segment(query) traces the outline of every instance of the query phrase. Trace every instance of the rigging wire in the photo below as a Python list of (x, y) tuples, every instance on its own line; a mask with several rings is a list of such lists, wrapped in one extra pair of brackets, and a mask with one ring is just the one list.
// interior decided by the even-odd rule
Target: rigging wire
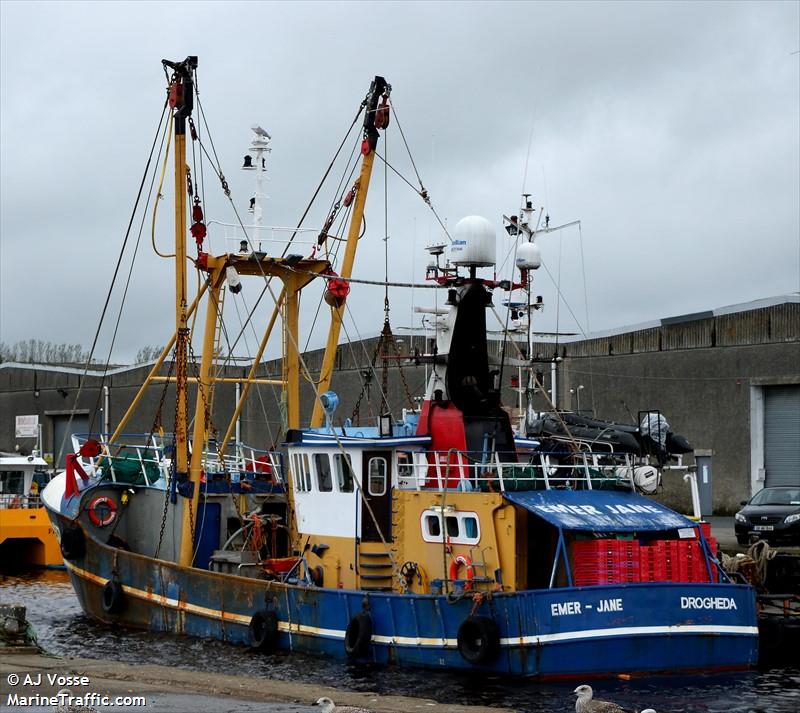
[[(142, 215), (125, 284), (118, 311), (117, 317), (112, 335), (97, 397), (90, 426), (90, 433), (93, 429), (94, 418), (98, 411), (102, 394), (105, 377), (109, 366), (121, 321), (130, 284), (139, 248), (150, 201), (152, 197), (152, 191), (155, 180), (155, 173), (154, 171), (148, 190), (146, 202), (142, 211)], [(164, 146), (164, 136), (163, 133), (156, 160), (157, 164)], [(164, 129), (169, 133), (169, 125)]]
[(324, 174), (319, 184), (302, 215), (294, 231), (290, 237), (281, 257), (285, 256), (289, 246), (293, 241), (302, 225), (327, 178), (334, 164), (354, 127), (360, 118), (362, 110), (366, 105), (366, 99), (364, 99), (358, 109), (352, 123), (347, 131)]
[[(63, 454), (74, 416), (94, 354), (116, 281), (118, 276), (133, 224), (145, 184), (168, 104), (165, 100), (150, 152), (145, 167), (123, 241), (103, 306), (98, 324), (84, 369), (80, 377), (69, 419), (59, 449), (59, 454)], [(108, 368), (108, 363), (106, 363), (99, 391), (101, 394)]]
[[(589, 316), (588, 293), (584, 252), (584, 247), (582, 235), (582, 229), (579, 221), (578, 226), (581, 261), (582, 277), (584, 292), (585, 315), (586, 321), (586, 333), (591, 334)], [(594, 380), (591, 370), (590, 372), (590, 398), (592, 406), (592, 412), (595, 416), (595, 403)], [(592, 368), (592, 357), (590, 353), (589, 360), (590, 371)]]

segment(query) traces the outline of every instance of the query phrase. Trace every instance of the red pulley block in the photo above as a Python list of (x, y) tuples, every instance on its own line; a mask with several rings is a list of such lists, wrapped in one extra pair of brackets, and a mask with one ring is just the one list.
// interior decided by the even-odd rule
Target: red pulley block
[(168, 102), (170, 107), (173, 108), (183, 103), (183, 86), (180, 82), (175, 82), (170, 85)]
[(361, 149), (361, 153), (365, 156), (369, 154), (371, 149), (370, 148), (369, 140), (365, 138), (362, 142)]
[(382, 102), (376, 111), (374, 124), (376, 129), (385, 129), (389, 124), (389, 109), (387, 99), (384, 95)]
[(195, 222), (199, 222), (203, 220), (203, 213), (201, 205), (199, 203), (199, 199), (195, 199), (195, 203), (193, 207), (192, 215)]
[(201, 222), (197, 222), (192, 225), (190, 230), (192, 235), (195, 239), (198, 244), (202, 243), (207, 233), (207, 229), (205, 225)]

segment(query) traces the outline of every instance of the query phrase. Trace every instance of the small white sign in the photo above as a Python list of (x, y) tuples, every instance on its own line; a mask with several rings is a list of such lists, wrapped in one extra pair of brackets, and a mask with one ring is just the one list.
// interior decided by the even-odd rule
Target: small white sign
[(38, 415), (17, 415), (16, 418), (15, 434), (16, 438), (34, 438), (38, 437), (38, 427), (39, 423), (38, 419)]

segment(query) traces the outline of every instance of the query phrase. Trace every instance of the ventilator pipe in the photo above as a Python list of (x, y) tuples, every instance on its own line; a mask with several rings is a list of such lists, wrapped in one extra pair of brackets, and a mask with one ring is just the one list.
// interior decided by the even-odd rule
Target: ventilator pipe
[(688, 471), (683, 477), (684, 481), (689, 481), (690, 485), (693, 505), (694, 517), (698, 522), (701, 518), (702, 520), (698, 485), (697, 486), (696, 465), (693, 470)]

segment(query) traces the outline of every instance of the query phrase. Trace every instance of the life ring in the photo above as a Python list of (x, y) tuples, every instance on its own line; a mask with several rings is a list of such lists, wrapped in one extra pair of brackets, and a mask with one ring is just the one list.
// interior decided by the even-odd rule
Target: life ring
[(371, 641), (373, 628), (371, 617), (365, 612), (361, 612), (351, 619), (346, 629), (344, 642), (346, 654), (350, 657), (364, 657), (368, 652)]
[(259, 610), (253, 616), (249, 624), (248, 634), (249, 644), (252, 650), (265, 651), (274, 649), (277, 645), (278, 633), (278, 618), (276, 613), (271, 610)]
[(65, 527), (60, 536), (60, 548), (64, 559), (69, 561), (78, 559), (84, 554), (85, 546), (85, 542), (83, 532), (79, 527), (72, 526), (70, 527)]
[(492, 662), (500, 652), (500, 639), (498, 626), (494, 619), (481, 616), (469, 616), (460, 625), (457, 635), (457, 642), (459, 653), (470, 664), (482, 664)]
[(125, 596), (121, 585), (116, 580), (109, 580), (104, 587), (102, 591), (102, 609), (108, 614), (114, 614), (119, 612), (123, 609), (125, 601)]
[(462, 555), (457, 555), (451, 562), (449, 570), (449, 578), (452, 582), (458, 579), (458, 570), (460, 565), (464, 565), (466, 569), (466, 581), (464, 585), (464, 591), (468, 591), (473, 588), (474, 568), (471, 559)]
[(98, 527), (105, 527), (111, 524), (115, 521), (117, 514), (117, 504), (111, 497), (105, 496), (98, 496), (91, 501), (88, 507), (88, 515), (91, 522)]

